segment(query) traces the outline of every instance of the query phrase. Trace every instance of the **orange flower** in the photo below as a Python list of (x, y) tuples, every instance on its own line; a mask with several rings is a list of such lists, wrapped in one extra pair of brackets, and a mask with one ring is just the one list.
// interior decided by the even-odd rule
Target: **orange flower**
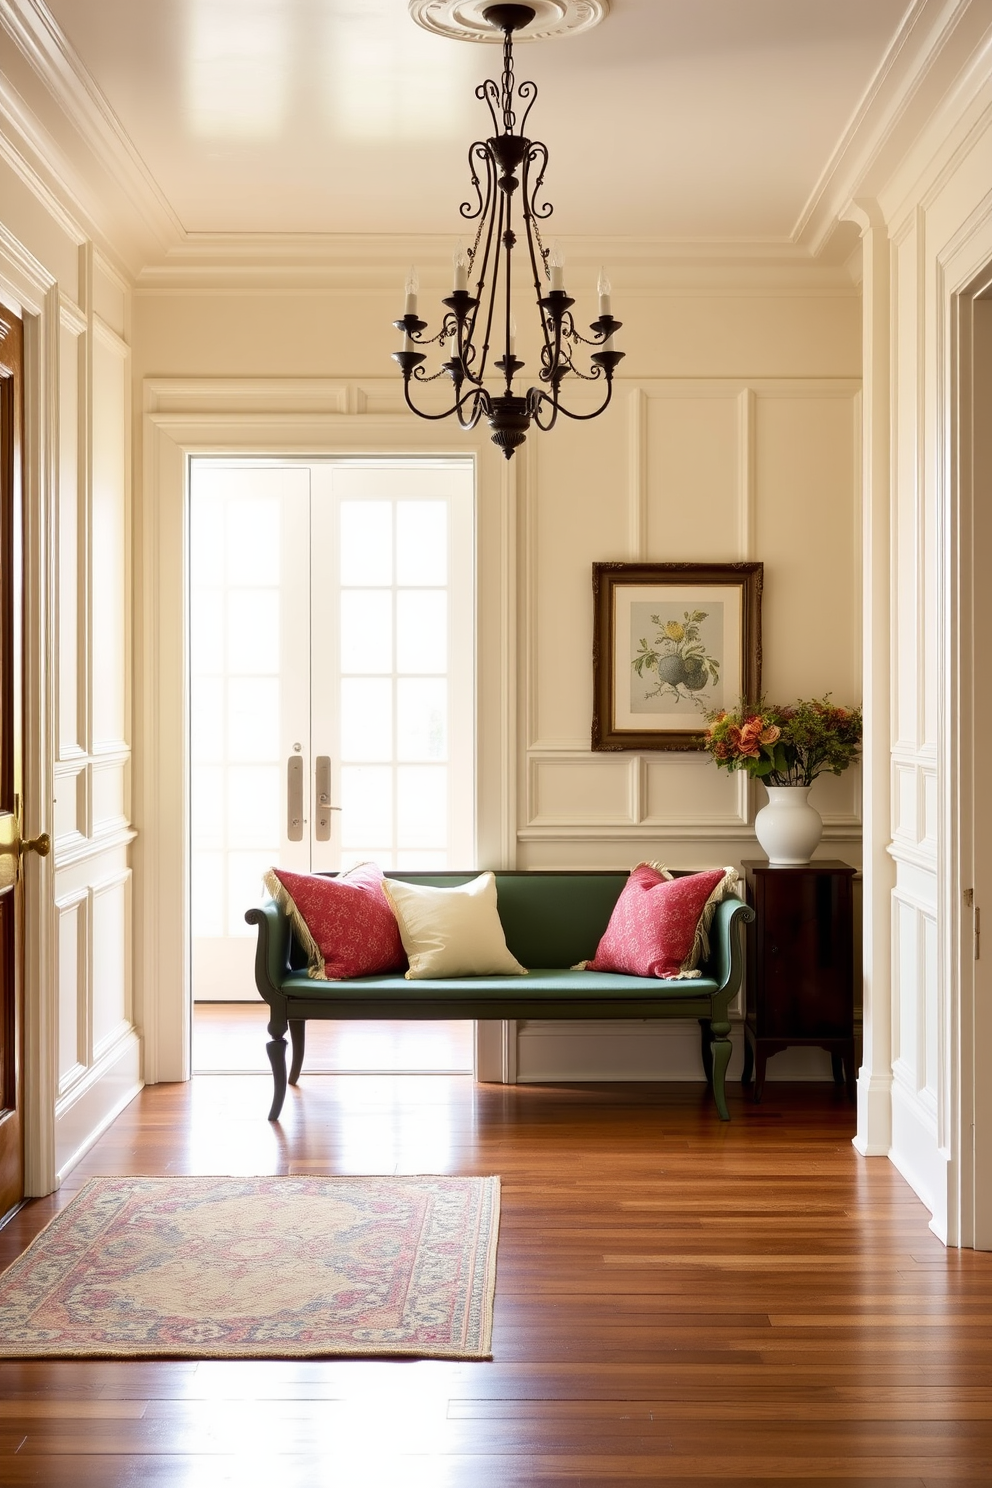
[(749, 758), (758, 758), (760, 753), (761, 738), (763, 727), (763, 719), (759, 716), (753, 716), (748, 718), (740, 729), (730, 731), (737, 734), (736, 741), (740, 754)]
[(762, 745), (772, 744), (778, 741), (781, 736), (781, 729), (776, 725), (772, 724), (765, 728), (760, 736), (759, 743)]

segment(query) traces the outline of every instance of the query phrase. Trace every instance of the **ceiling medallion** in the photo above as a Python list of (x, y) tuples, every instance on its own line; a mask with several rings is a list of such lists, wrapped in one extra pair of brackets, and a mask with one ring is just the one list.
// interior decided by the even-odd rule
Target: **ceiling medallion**
[[(471, 144), (468, 152), (472, 198), (460, 204), (462, 220), (476, 225), (472, 246), (455, 250), (452, 293), (444, 299), (440, 330), (427, 337), (428, 323), (419, 317), (417, 272), (407, 279), (404, 316), (393, 323), (403, 334), (402, 349), (391, 354), (402, 371), (405, 402), (415, 414), (434, 421), (455, 415), (463, 430), (473, 429), (485, 417), (495, 443), (508, 460), (524, 441), (532, 424), (541, 431), (553, 429), (560, 413), (573, 420), (588, 420), (603, 412), (611, 401), (614, 371), (625, 354), (614, 347), (614, 335), (621, 325), (612, 315), (609, 280), (600, 271), (598, 316), (589, 326), (591, 337), (581, 335), (571, 311), (575, 301), (564, 289), (564, 261), (559, 245), (544, 247), (541, 230), (554, 209), (542, 196), (548, 161), (548, 147), (524, 134), (538, 92), (535, 83), (515, 81), (512, 37), (535, 19), (535, 5), (486, 2), (484, 13), (488, 25), (503, 35), (503, 67), (499, 81), (489, 79), (476, 88), (476, 96), (488, 106), (492, 134)], [(511, 291), (515, 279), (513, 251), (521, 245), (520, 288), (530, 276), (536, 301), (540, 366), (536, 383), (521, 394), (512, 385), (526, 363), (517, 357)], [(598, 408), (583, 413), (566, 407), (561, 396), (562, 382), (570, 376), (604, 389)], [(453, 403), (438, 413), (419, 409), (413, 401), (410, 384), (427, 384), (447, 377), (452, 385)], [(502, 354), (492, 364), (503, 390), (492, 392), (485, 382), (491, 350)], [(444, 358), (438, 371), (426, 371), (427, 348), (437, 344)], [(582, 346), (591, 348), (586, 372), (575, 364)]]
[[(485, 16), (493, 0), (408, 0), (410, 14), (419, 26), (447, 38), (498, 44), (502, 39), (501, 34)], [(519, 40), (540, 40), (579, 34), (597, 26), (609, 12), (609, 0), (529, 0), (528, 8), (533, 12), (533, 18), (515, 31)]]

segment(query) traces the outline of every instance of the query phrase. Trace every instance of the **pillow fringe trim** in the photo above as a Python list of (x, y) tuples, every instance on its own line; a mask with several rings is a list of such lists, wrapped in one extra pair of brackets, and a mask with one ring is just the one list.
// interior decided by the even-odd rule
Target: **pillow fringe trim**
[(724, 868), (724, 877), (718, 882), (705, 902), (697, 922), (696, 931), (692, 948), (680, 967), (679, 978), (699, 977), (702, 973), (690, 969), (697, 966), (701, 960), (708, 960), (710, 952), (709, 930), (712, 922), (716, 904), (729, 897), (736, 897), (739, 880), (739, 874), (735, 868), (729, 866)]
[(292, 896), (279, 878), (274, 869), (269, 869), (263, 875), (263, 883), (272, 898), (289, 917), (292, 929), (308, 959), (307, 974), (312, 980), (328, 980), (326, 973), (326, 965), (322, 954)]

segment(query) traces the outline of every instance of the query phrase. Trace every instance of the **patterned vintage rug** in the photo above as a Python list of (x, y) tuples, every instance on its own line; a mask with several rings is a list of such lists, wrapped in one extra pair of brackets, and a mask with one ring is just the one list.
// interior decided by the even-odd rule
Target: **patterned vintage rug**
[(0, 1357), (139, 1356), (238, 1358), (386, 1355), (463, 1359), (489, 1359), (499, 1210), (499, 1178), (286, 1176), (282, 1177), (93, 1178), (0, 1278)]

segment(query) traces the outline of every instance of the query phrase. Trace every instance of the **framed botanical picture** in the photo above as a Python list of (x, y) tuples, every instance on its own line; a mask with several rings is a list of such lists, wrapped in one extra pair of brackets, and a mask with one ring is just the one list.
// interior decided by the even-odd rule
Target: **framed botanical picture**
[(764, 565), (758, 562), (726, 564), (692, 563), (601, 563), (593, 564), (594, 629), (592, 749), (597, 750), (689, 750), (701, 748), (707, 711), (735, 705), (742, 698), (757, 701), (761, 687), (761, 646), (760, 613)]

